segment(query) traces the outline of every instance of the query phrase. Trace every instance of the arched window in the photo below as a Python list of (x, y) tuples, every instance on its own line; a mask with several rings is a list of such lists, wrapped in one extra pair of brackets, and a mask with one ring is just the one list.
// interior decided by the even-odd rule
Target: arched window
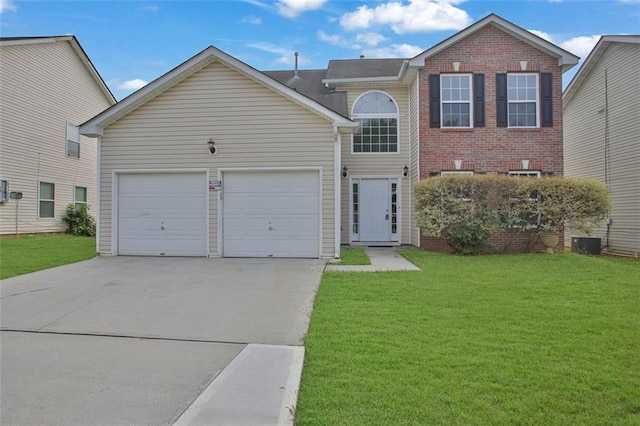
[(376, 91), (372, 91), (364, 94), (355, 101), (352, 111), (352, 119), (360, 124), (359, 128), (352, 138), (352, 153), (398, 153), (398, 110), (396, 104), (392, 98), (383, 92)]

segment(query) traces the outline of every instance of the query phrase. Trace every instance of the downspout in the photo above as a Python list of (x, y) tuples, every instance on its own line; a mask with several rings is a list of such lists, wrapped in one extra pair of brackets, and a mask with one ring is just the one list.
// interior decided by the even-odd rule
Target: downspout
[(337, 125), (334, 124), (333, 130), (334, 132), (334, 256), (336, 259), (340, 258), (341, 236), (341, 134), (339, 133)]
[(100, 205), (101, 192), (100, 188), (101, 174), (101, 136), (97, 136), (97, 164), (96, 191), (96, 253), (99, 253), (100, 241), (101, 228), (100, 223), (101, 223), (100, 218)]

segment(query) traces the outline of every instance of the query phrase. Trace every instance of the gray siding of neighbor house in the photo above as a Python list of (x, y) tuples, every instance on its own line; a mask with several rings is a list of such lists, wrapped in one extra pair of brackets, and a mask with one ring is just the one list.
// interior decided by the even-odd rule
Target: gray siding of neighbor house
[[(0, 49), (0, 179), (8, 181), (9, 190), (24, 193), (18, 205), (17, 223), (18, 233), (62, 232), (67, 228), (61, 219), (68, 204), (74, 203), (74, 186), (87, 187), (87, 201), (91, 208), (91, 213), (96, 214), (96, 158), (97, 152), (95, 139), (80, 136), (80, 158), (66, 157), (66, 143), (67, 123), (79, 125), (110, 106), (112, 102), (100, 88), (69, 42), (63, 41), (12, 45), (3, 45)], [(39, 182), (55, 183), (55, 218), (38, 218), (38, 198)], [(16, 232), (16, 200), (0, 204), (0, 234), (11, 234)]]
[[(133, 111), (106, 127), (101, 142), (101, 171), (100, 175), (101, 197), (99, 252), (107, 255), (111, 255), (112, 223), (112, 175), (114, 170), (208, 169), (210, 179), (217, 179), (219, 168), (313, 167), (322, 169), (321, 213), (322, 217), (322, 256), (334, 257), (334, 136), (332, 123), (306, 108), (282, 96), (271, 89), (216, 61), (208, 65)], [(218, 256), (218, 194), (209, 192), (209, 251), (212, 256)], [(218, 151), (214, 156), (210, 154), (206, 144), (211, 136), (215, 140)]]
[[(347, 90), (347, 100), (349, 111), (351, 111), (354, 103), (361, 94), (371, 91), (380, 91), (384, 92), (393, 98), (399, 107), (399, 153), (389, 154), (385, 153), (367, 154), (352, 153), (352, 136), (344, 135), (342, 139), (342, 154), (341, 159), (342, 165), (348, 167), (350, 177), (385, 176), (399, 178), (401, 194), (401, 223), (400, 244), (411, 244), (411, 208), (410, 201), (411, 189), (410, 178), (402, 177), (402, 172), (405, 165), (413, 169), (410, 159), (410, 151), (411, 153), (409, 89), (405, 86), (395, 86), (373, 85), (364, 87), (337, 87), (337, 90)], [(342, 179), (341, 191), (342, 221), (341, 244), (350, 244), (350, 221), (349, 178)]]
[[(592, 178), (608, 183), (612, 198), (611, 221), (608, 242), (610, 251), (623, 253), (636, 254), (640, 252), (640, 88), (638, 82), (640, 78), (640, 43), (610, 43), (582, 84), (564, 108), (565, 175), (573, 177)], [(609, 147), (608, 176), (605, 176), (605, 143), (608, 139)], [(606, 240), (606, 226), (600, 226), (594, 234)], [(608, 99), (608, 115), (605, 109), (605, 70), (607, 75)], [(606, 122), (608, 118), (608, 137), (606, 133)]]

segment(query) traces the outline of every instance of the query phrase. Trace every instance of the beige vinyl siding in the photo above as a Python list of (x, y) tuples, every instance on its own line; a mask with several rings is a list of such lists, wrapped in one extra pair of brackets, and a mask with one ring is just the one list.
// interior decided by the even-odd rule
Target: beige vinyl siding
[[(18, 218), (18, 233), (59, 232), (64, 230), (65, 226), (61, 219), (68, 204), (74, 203), (74, 186), (87, 187), (87, 201), (92, 213), (96, 215), (96, 139), (81, 136), (80, 159), (66, 157), (66, 140), (67, 122), (77, 126), (111, 105), (70, 44), (64, 41), (35, 44), (6, 45), (0, 47), (0, 159), (0, 179), (8, 181), (10, 191), (23, 192), (23, 199), (19, 201)], [(38, 181), (55, 183), (55, 218), (38, 219)], [(16, 233), (16, 200), (11, 201), (0, 205), (0, 234)]]
[[(640, 253), (640, 192), (638, 183), (640, 179), (640, 144), (637, 139), (640, 134), (640, 89), (639, 82), (640, 45), (629, 43), (610, 43), (574, 96), (564, 108), (565, 175), (573, 177), (595, 178), (605, 183), (605, 112), (600, 112), (605, 106), (605, 69), (607, 73), (608, 96), (609, 144), (610, 159), (608, 183), (612, 201), (609, 249), (615, 252), (634, 254)], [(603, 224), (594, 234), (606, 240), (606, 228)], [(568, 236), (577, 234), (570, 231)]]
[[(360, 153), (352, 154), (352, 137), (348, 135), (343, 136), (341, 164), (348, 168), (349, 176), (386, 176), (399, 178), (401, 194), (401, 225), (400, 243), (405, 244), (411, 244), (411, 211), (410, 198), (411, 188), (410, 179), (401, 176), (405, 165), (409, 167), (412, 174), (415, 167), (411, 162), (409, 104), (409, 89), (405, 87), (391, 86), (387, 87), (379, 86), (375, 88), (367, 86), (368, 87), (359, 87), (337, 88), (337, 90), (347, 90), (348, 109), (351, 111), (353, 104), (361, 94), (374, 90), (386, 93), (395, 101), (399, 109), (399, 153), (364, 154)], [(342, 211), (341, 244), (350, 244), (350, 220), (349, 179), (342, 179), (341, 192), (341, 207)]]
[[(218, 62), (214, 62), (107, 127), (101, 140), (101, 222), (99, 251), (103, 254), (111, 254), (112, 172), (116, 170), (135, 169), (210, 169), (210, 180), (218, 180), (218, 169), (292, 167), (314, 167), (322, 169), (322, 256), (334, 257), (334, 211), (333, 160), (334, 140), (333, 123)], [(209, 192), (209, 247), (211, 256), (218, 256), (218, 193)], [(210, 137), (215, 140), (218, 151), (215, 155), (211, 155), (206, 144)]]
[(419, 101), (419, 78), (416, 76), (415, 80), (410, 84), (409, 89), (410, 100), (409, 104), (410, 108), (409, 113), (410, 137), (410, 169), (411, 195), (410, 199), (411, 211), (411, 244), (420, 247), (420, 230), (417, 226), (417, 219), (413, 202), (413, 186), (420, 180), (419, 161)]

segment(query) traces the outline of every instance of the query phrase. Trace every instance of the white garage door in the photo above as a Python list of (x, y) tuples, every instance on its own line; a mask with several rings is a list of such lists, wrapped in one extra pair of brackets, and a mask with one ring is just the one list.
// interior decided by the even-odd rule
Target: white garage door
[(202, 173), (152, 173), (147, 174), (118, 174), (118, 255), (174, 256), (206, 256), (208, 251), (207, 224), (207, 190), (206, 175)]
[(223, 255), (229, 257), (300, 257), (319, 258), (319, 171), (305, 171), (295, 172), (286, 172), (225, 172), (223, 178)]

